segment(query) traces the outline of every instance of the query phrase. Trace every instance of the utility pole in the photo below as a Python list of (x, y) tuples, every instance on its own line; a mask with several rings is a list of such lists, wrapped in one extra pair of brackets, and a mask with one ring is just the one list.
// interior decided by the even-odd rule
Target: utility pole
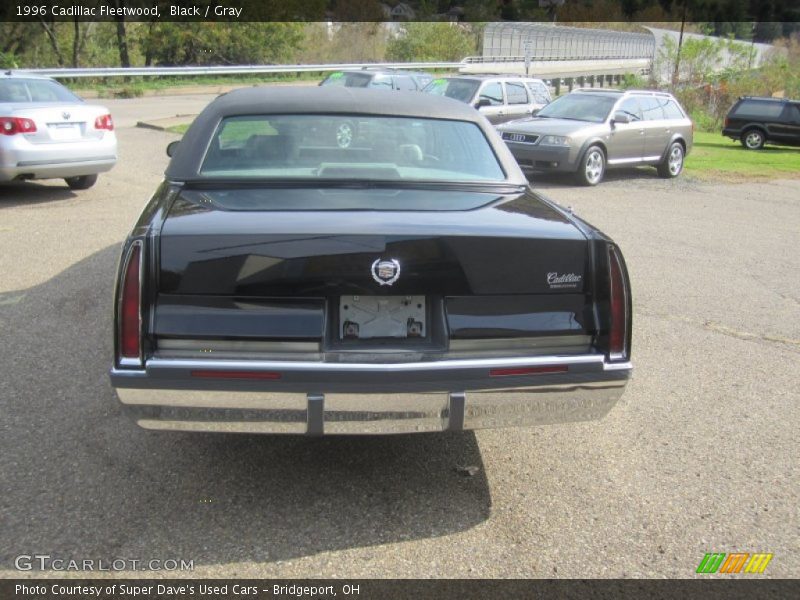
[(682, 43), (683, 42), (684, 30), (686, 18), (687, 4), (688, 0), (683, 0), (682, 16), (676, 60), (672, 83), (674, 87), (678, 83)]

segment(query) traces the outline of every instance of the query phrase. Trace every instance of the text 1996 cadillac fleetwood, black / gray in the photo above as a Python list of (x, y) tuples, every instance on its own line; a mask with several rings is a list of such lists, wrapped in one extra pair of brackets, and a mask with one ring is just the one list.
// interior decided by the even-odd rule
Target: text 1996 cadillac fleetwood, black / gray
[[(532, 191), (502, 139), (473, 108), (451, 99), (400, 92), (389, 98), (381, 91), (325, 87), (238, 90), (217, 98), (200, 115), (174, 150), (164, 181), (142, 213), (122, 249), (115, 300), (115, 357), (110, 379), (124, 407), (141, 427), (167, 430), (323, 434), (405, 433), (581, 421), (601, 418), (615, 405), (630, 375), (631, 293), (621, 250), (606, 235)], [(340, 121), (358, 122), (358, 137), (345, 149), (331, 135)]]

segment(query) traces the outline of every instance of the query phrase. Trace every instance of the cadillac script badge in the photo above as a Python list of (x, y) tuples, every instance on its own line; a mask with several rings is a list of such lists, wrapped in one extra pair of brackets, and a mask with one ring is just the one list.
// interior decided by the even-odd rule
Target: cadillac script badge
[(373, 263), (371, 269), (372, 275), (375, 281), (382, 285), (391, 285), (399, 278), (400, 272), (400, 263), (396, 259), (384, 260), (376, 259)]

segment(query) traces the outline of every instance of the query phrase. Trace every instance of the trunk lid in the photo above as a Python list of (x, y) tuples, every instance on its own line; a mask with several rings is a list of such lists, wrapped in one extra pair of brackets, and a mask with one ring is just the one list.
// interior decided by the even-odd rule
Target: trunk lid
[[(317, 190), (271, 190), (276, 198), (290, 196), (306, 210), (250, 210), (221, 208), (208, 194), (182, 193), (173, 204), (160, 233), (160, 292), (169, 294), (241, 297), (333, 297), (345, 295), (433, 295), (448, 296), (583, 293), (589, 264), (587, 240), (573, 223), (529, 191), (508, 196), (478, 192), (458, 192), (459, 205), (444, 196), (453, 192), (424, 191), (428, 207), (441, 207), (445, 210), (393, 210), (397, 205), (415, 205), (417, 193), (395, 190), (386, 210), (319, 210)], [(390, 284), (379, 280), (380, 261), (397, 261), (400, 273)], [(371, 190), (347, 190), (347, 204), (359, 204), (361, 196), (376, 196)], [(471, 210), (451, 210), (451, 206), (470, 206)]]
[(105, 132), (94, 127), (96, 118), (110, 113), (103, 106), (62, 103), (26, 103), (24, 104), (13, 104), (5, 108), (4, 112), (9, 112), (11, 116), (30, 119), (34, 121), (37, 129), (34, 133), (26, 134), (26, 140), (34, 144), (60, 143), (83, 140), (101, 138)]

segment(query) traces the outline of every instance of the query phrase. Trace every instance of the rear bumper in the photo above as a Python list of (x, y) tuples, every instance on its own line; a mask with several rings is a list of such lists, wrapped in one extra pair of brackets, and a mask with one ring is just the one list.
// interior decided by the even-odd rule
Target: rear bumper
[[(149, 360), (144, 370), (112, 369), (110, 378), (124, 407), (141, 427), (158, 430), (312, 434), (385, 434), (538, 425), (595, 420), (607, 414), (621, 396), (631, 372), (631, 363), (606, 363), (601, 355), (513, 358), (388, 364), (229, 361)], [(540, 369), (542, 373), (491, 376), (492, 369)], [(242, 373), (279, 375), (270, 380), (247, 377)], [(239, 375), (229, 379), (208, 376), (217, 372)], [(561, 372), (548, 372), (547, 367), (561, 367)]]
[(96, 174), (108, 171), (117, 163), (117, 146), (116, 137), (112, 134), (105, 134), (102, 138), (58, 143), (31, 143), (22, 136), (9, 136), (0, 147), (0, 181), (9, 181), (19, 178), (34, 179), (65, 178), (69, 177)]

